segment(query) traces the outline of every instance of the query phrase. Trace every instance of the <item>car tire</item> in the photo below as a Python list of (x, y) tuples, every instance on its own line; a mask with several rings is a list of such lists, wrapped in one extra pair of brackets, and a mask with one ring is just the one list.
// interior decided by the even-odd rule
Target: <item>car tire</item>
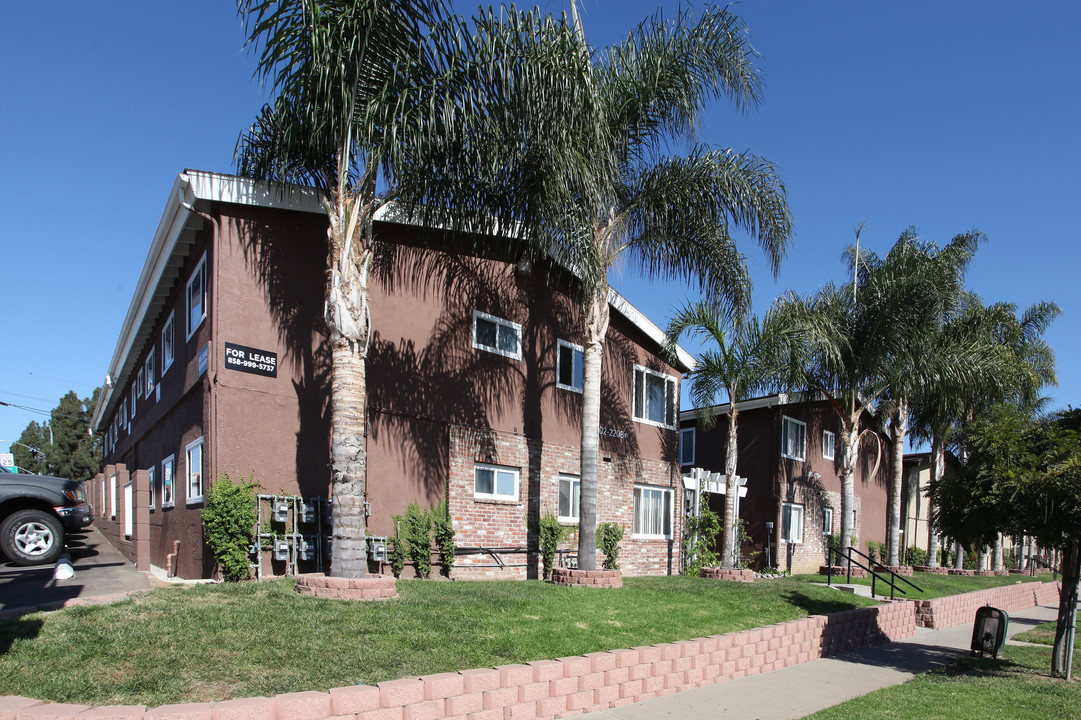
[(54, 563), (63, 551), (65, 543), (65, 536), (62, 524), (56, 517), (47, 512), (33, 509), (24, 509), (11, 514), (0, 523), (0, 549), (11, 560), (17, 564), (24, 566)]

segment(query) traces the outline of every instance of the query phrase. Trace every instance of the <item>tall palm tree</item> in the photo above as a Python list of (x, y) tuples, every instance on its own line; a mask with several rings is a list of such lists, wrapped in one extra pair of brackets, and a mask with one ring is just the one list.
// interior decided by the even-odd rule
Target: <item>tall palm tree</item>
[(699, 355), (695, 368), (690, 374), (692, 404), (699, 409), (697, 424), (706, 430), (716, 422), (716, 415), (709, 409), (724, 395), (728, 408), (727, 446), (725, 463), (726, 483), (721, 561), (722, 568), (732, 568), (735, 561), (736, 539), (734, 514), (738, 457), (738, 403), (770, 391), (791, 385), (798, 375), (792, 351), (796, 331), (783, 314), (769, 311), (761, 322), (756, 316), (733, 317), (703, 300), (683, 306), (669, 324), (667, 331), (668, 342), (673, 346), (685, 335), (712, 344)]
[[(759, 242), (775, 272), (791, 235), (791, 220), (783, 186), (772, 163), (748, 152), (721, 150), (693, 143), (685, 156), (664, 155), (669, 140), (692, 137), (706, 100), (726, 96), (740, 108), (757, 105), (762, 81), (742, 22), (728, 11), (709, 7), (699, 14), (683, 11), (668, 21), (659, 14), (638, 25), (625, 40), (601, 52), (588, 45), (572, 0), (574, 20), (546, 18), (534, 13), (494, 12), (479, 20), (481, 45), (497, 47), (501, 57), (516, 58), (526, 94), (491, 111), (501, 115), (489, 125), (502, 131), (488, 146), (501, 149), (498, 169), (514, 178), (508, 185), (527, 220), (519, 226), (520, 232), (537, 234), (576, 276), (584, 373), (582, 409), (580, 532), (577, 560), (581, 569), (596, 568), (597, 484), (602, 358), (609, 321), (609, 270), (619, 262), (636, 263), (648, 276), (684, 279), (703, 288), (708, 296), (731, 307), (745, 307), (749, 293), (748, 271), (731, 233), (741, 229)], [(572, 108), (559, 98), (567, 92), (580, 97)], [(560, 102), (561, 112), (553, 112), (547, 101)]]
[[(366, 354), (370, 338), (369, 280), (374, 251), (372, 220), (381, 206), (398, 198), (397, 185), (419, 169), (417, 158), (433, 154), (444, 138), (447, 119), (456, 117), (454, 94), (462, 60), (454, 54), (460, 34), (441, 0), (240, 0), (238, 8), (249, 29), (248, 45), (258, 56), (256, 73), (275, 94), (237, 144), (237, 172), (259, 180), (315, 187), (329, 219), (325, 319), (332, 347), (331, 416), (332, 573), (356, 578), (366, 575), (364, 495), (366, 479)], [(467, 216), (470, 203), (464, 199), (458, 209)], [(376, 193), (379, 182), (387, 191)]]

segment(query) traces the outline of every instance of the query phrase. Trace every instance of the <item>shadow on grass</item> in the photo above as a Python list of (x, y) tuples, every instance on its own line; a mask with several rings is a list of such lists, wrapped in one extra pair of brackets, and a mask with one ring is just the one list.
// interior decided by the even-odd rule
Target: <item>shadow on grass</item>
[(840, 595), (836, 600), (813, 597), (794, 590), (785, 590), (780, 594), (786, 603), (799, 608), (811, 615), (822, 615), (854, 609), (851, 595)]
[(0, 622), (0, 655), (6, 655), (16, 640), (31, 640), (37, 637), (44, 623), (39, 619), (28, 620), (22, 619), (14, 619)]

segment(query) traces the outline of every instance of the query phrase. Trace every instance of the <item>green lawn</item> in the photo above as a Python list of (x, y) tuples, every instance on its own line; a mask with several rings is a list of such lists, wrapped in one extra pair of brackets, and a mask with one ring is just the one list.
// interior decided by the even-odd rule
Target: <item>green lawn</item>
[[(897, 585), (905, 590), (906, 594), (896, 593), (896, 597), (904, 599), (930, 599), (973, 591), (1031, 581), (1051, 581), (1051, 574), (1040, 575), (1035, 578), (1019, 575), (984, 577), (930, 574), (926, 573), (915, 573), (913, 577), (905, 578), (920, 588), (923, 592), (918, 591), (898, 580)], [(824, 583), (828, 580), (825, 575), (801, 575), (793, 577), (796, 581), (815, 583)], [(876, 580), (876, 594), (889, 596), (890, 586)], [(853, 579), (851, 583), (871, 586), (871, 578)], [(846, 583), (846, 577), (834, 575), (832, 583)]]
[[(78, 607), (0, 622), (0, 694), (18, 694), (46, 700), (95, 704), (160, 704), (316, 690), (423, 674), (543, 659), (706, 636), (866, 605), (871, 601), (794, 578), (743, 584), (678, 577), (626, 578), (624, 588), (616, 591), (561, 587), (534, 581), (441, 582), (408, 580), (397, 583), (401, 599), (370, 604), (297, 596), (291, 580), (156, 589), (110, 605)], [(964, 581), (964, 592), (975, 579), (988, 588), (1001, 578), (950, 578)]]

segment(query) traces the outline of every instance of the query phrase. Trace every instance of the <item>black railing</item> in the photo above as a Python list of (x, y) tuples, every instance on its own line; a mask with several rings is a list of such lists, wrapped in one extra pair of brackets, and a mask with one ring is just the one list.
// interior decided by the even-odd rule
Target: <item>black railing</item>
[[(871, 593), (873, 598), (876, 594), (876, 580), (880, 580), (891, 586), (890, 600), (895, 599), (895, 592), (899, 592), (903, 595), (907, 595), (907, 591), (903, 588), (898, 586), (895, 581), (899, 580), (910, 586), (921, 593), (925, 592), (912, 582), (857, 549), (849, 547), (847, 553), (841, 550), (830, 547), (828, 555), (827, 570), (827, 585), (832, 586), (833, 566), (833, 558), (836, 553), (839, 560), (847, 560), (847, 583), (851, 583), (851, 574), (853, 565), (866, 570), (871, 576)], [(865, 565), (852, 558), (853, 553), (865, 558), (869, 564)], [(879, 574), (875, 567), (888, 574), (888, 577)]]

